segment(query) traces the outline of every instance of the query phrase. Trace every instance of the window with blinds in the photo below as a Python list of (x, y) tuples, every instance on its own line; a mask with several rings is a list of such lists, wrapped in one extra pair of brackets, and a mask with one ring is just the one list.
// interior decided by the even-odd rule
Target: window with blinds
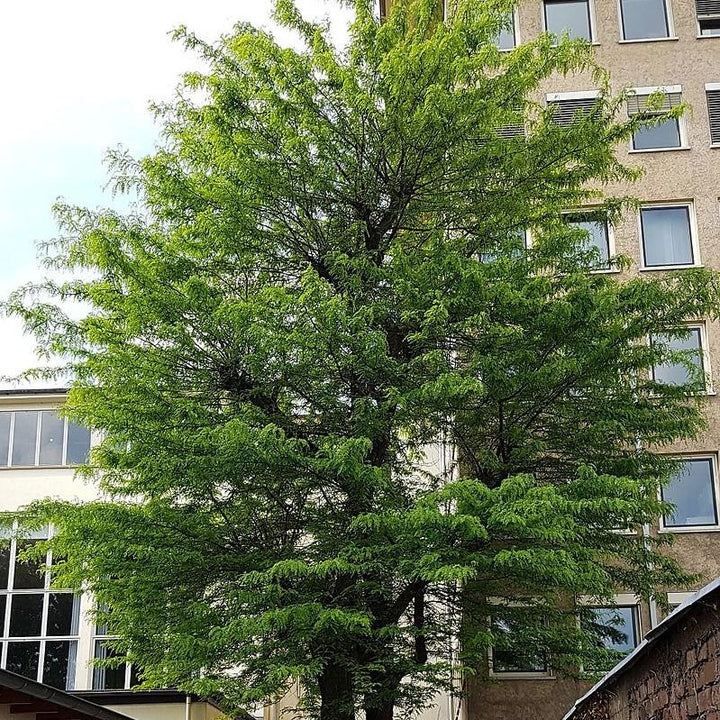
[(700, 36), (705, 36), (720, 35), (720, 0), (696, 0), (696, 11), (698, 26), (698, 32)]
[(553, 114), (553, 121), (558, 125), (562, 127), (568, 127), (574, 122), (593, 113), (597, 105), (597, 96), (593, 94), (585, 97), (552, 98), (554, 96), (548, 96), (548, 106), (552, 108)]
[(720, 145), (720, 85), (716, 87), (706, 87), (706, 94), (709, 120), (711, 143), (714, 145)]
[[(668, 118), (661, 121), (656, 121), (635, 131), (632, 141), (633, 151), (659, 150), (679, 148), (683, 146), (683, 128), (679, 118)], [(682, 96), (680, 88), (665, 89), (662, 102), (659, 106), (654, 102), (650, 104), (650, 97), (656, 94), (659, 89), (651, 88), (637, 89), (627, 100), (628, 116), (644, 115), (652, 122), (653, 116), (658, 116), (682, 104)]]

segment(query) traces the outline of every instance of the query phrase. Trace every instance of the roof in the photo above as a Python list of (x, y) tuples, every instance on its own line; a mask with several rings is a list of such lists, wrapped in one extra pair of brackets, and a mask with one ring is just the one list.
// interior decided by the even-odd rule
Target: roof
[(0, 670), (0, 705), (9, 705), (9, 715), (35, 713), (37, 720), (130, 720), (127, 716), (70, 694), (5, 670)]
[(648, 632), (642, 642), (628, 655), (591, 688), (587, 693), (577, 700), (569, 712), (564, 716), (562, 720), (571, 720), (577, 711), (583, 706), (597, 693), (608, 685), (617, 677), (623, 674), (641, 660), (643, 656), (647, 654), (651, 648), (701, 601), (708, 596), (720, 590), (720, 576), (705, 586), (690, 597), (673, 611), (660, 623), (654, 628)]
[(69, 392), (69, 388), (64, 387), (50, 388), (12, 388), (0, 389), (0, 397), (33, 396), (58, 395), (65, 395)]

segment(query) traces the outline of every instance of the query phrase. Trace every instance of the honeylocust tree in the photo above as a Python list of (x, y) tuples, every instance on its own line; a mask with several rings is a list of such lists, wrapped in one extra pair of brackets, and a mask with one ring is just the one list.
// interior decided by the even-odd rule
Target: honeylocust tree
[[(303, 709), (325, 720), (351, 720), (359, 709), (371, 720), (424, 707), (438, 690), (453, 687), (451, 663), (482, 673), (491, 644), (506, 662), (543, 663), (570, 674), (608, 657), (600, 641), (616, 629), (576, 621), (576, 596), (607, 600), (618, 586), (645, 597), (689, 579), (661, 550), (668, 538), (645, 538), (636, 530), (669, 509), (658, 500), (658, 487), (674, 467), (658, 450), (703, 428), (695, 358), (646, 341), (649, 334), (680, 334), (686, 319), (716, 314), (718, 280), (703, 268), (652, 277), (598, 272), (608, 261), (563, 211), (592, 204), (591, 224), (616, 221), (633, 203), (599, 189), (630, 184), (638, 173), (617, 161), (614, 150), (642, 124), (667, 117), (647, 112), (622, 120), (623, 96), (613, 96), (586, 43), (542, 35), (507, 53), (493, 43), (512, 5), (504, 0), (459, 0), (441, 23), (430, 0), (398, 1), (384, 23), (375, 18), (369, 0), (356, 0), (348, 47), (333, 47), (326, 27), (304, 20), (289, 0), (277, 3), (277, 21), (296, 32), (301, 49), (282, 47), (269, 33), (243, 24), (212, 46), (181, 30), (178, 35), (203, 58), (205, 71), (189, 74), (177, 102), (158, 108), (163, 140), (155, 153), (140, 160), (114, 155), (117, 189), (139, 194), (137, 210), (126, 214), (58, 205), (61, 237), (46, 247), (47, 263), (72, 277), (17, 291), (5, 308), (21, 317), (72, 382), (66, 413), (103, 435), (80, 473), (99, 483), (103, 499), (83, 505), (49, 499), (29, 508), (24, 522), (54, 523), (55, 582), (92, 591), (117, 652), (139, 666), (144, 684), (221, 695), (235, 708), (279, 697), (297, 682)], [(592, 110), (564, 118), (538, 102), (540, 86), (552, 73), (588, 72), (601, 92)], [(655, 382), (650, 368), (664, 362), (687, 367), (690, 381), (680, 386)], [(68, 299), (82, 301), (88, 312), (78, 321), (61, 310)], [(628, 269), (630, 260), (614, 257), (613, 269)]]

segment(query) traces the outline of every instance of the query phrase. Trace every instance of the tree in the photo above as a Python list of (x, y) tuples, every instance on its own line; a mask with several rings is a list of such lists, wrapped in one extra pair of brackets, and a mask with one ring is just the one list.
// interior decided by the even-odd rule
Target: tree
[[(633, 202), (597, 188), (631, 182), (637, 174), (616, 160), (614, 148), (640, 126), (668, 115), (618, 120), (624, 98), (613, 96), (586, 43), (542, 36), (506, 54), (492, 44), (510, 9), (509, 1), (459, 0), (446, 23), (437, 22), (433, 0), (397, 1), (387, 22), (378, 24), (367, 0), (356, 0), (349, 48), (339, 51), (329, 43), (326, 29), (303, 20), (289, 0), (280, 0), (276, 18), (302, 36), (304, 50), (281, 48), (268, 33), (243, 25), (213, 47), (182, 31), (178, 34), (208, 62), (209, 71), (186, 76), (186, 96), (159, 110), (165, 143), (141, 161), (115, 154), (116, 186), (140, 193), (140, 210), (127, 216), (60, 205), (56, 211), (64, 236), (48, 247), (48, 262), (75, 278), (19, 290), (7, 303), (74, 378), (66, 412), (105, 437), (81, 472), (98, 481), (106, 497), (86, 506), (46, 499), (26, 510), (25, 522), (55, 523), (56, 582), (93, 592), (101, 619), (120, 637), (115, 646), (143, 669), (144, 683), (222, 695), (235, 707), (282, 694), (292, 680), (301, 682), (305, 707), (323, 720), (349, 720), (361, 708), (369, 720), (390, 720), (394, 709), (413, 710), (450, 682), (447, 646), (457, 636), (464, 667), (478, 667), (491, 644), (510, 650), (521, 646), (565, 672), (603, 655), (592, 625), (576, 623), (575, 595), (608, 598), (618, 585), (648, 597), (689, 577), (661, 552), (669, 536), (649, 539), (615, 530), (642, 526), (668, 510), (657, 490), (674, 466), (655, 449), (703, 428), (702, 408), (689, 386), (654, 383), (648, 369), (667, 358), (694, 368), (691, 358), (645, 342), (648, 333), (675, 332), (685, 319), (717, 313), (717, 278), (702, 268), (648, 278), (594, 273), (601, 259), (584, 231), (567, 223), (562, 211), (591, 203), (596, 218), (616, 220)], [(565, 124), (534, 100), (541, 83), (554, 72), (590, 72), (602, 89), (594, 109)], [(425, 472), (422, 454), (441, 437), (459, 448), (461, 474)], [(80, 300), (91, 309), (77, 322), (61, 311), (65, 300)], [(525, 603), (492, 606), (493, 595)], [(50, 292), (54, 302), (35, 301), (36, 292)], [(530, 249), (520, 239), (527, 227), (533, 234)]]

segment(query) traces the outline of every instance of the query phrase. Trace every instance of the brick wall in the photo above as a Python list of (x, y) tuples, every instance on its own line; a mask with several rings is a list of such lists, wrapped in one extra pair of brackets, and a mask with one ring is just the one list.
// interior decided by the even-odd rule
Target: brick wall
[(720, 720), (720, 594), (714, 594), (693, 605), (685, 616), (680, 619), (637, 656), (637, 662), (610, 680), (600, 692), (574, 714), (573, 720)]

